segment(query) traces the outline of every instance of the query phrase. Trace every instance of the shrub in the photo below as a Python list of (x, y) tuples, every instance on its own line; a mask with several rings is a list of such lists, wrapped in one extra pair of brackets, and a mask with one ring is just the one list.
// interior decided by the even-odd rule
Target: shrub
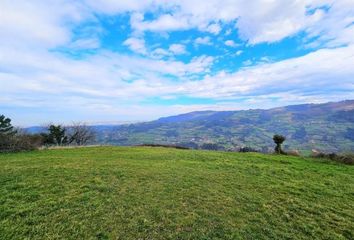
[(342, 163), (350, 165), (354, 165), (354, 153), (347, 153), (349, 154), (345, 154), (338, 157), (338, 161)]
[(253, 148), (249, 147), (241, 147), (239, 150), (239, 152), (259, 152), (259, 151)]

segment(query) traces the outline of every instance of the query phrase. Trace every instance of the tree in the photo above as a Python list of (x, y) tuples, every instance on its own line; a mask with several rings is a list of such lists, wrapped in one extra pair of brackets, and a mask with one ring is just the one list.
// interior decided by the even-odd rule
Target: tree
[(287, 138), (281, 135), (276, 134), (276, 135), (273, 136), (273, 140), (276, 145), (275, 149), (275, 153), (280, 154), (284, 154), (286, 153), (282, 150), (281, 146), (282, 144), (286, 139)]
[(4, 115), (0, 115), (0, 134), (5, 135), (13, 135), (16, 133), (16, 129), (15, 131), (14, 128), (11, 123), (11, 119), (10, 118), (6, 118)]
[(69, 132), (70, 132), (69, 137), (69, 143), (74, 143), (77, 145), (82, 146), (80, 145), (85, 145), (90, 142), (94, 140), (95, 140), (95, 134), (92, 128), (82, 123), (75, 123), (70, 127)]
[(15, 132), (14, 128), (11, 123), (11, 119), (10, 118), (6, 118), (4, 115), (0, 115), (0, 152), (6, 152), (10, 151), (14, 148), (15, 144), (15, 140), (14, 136), (16, 135), (16, 130)]
[(42, 136), (44, 139), (44, 143), (46, 144), (50, 144), (63, 145), (68, 143), (68, 138), (66, 135), (66, 130), (63, 126), (59, 125), (50, 125), (48, 128), (49, 133), (47, 134), (42, 134)]

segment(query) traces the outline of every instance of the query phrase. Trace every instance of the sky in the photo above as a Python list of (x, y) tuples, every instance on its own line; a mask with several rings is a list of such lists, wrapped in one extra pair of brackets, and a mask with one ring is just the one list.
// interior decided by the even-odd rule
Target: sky
[(139, 0), (0, 0), (0, 113), (10, 117), (15, 125), (22, 126), (39, 125), (51, 122), (67, 124), (73, 121), (83, 121), (89, 123), (108, 123), (152, 120), (160, 117), (201, 110), (231, 110), (265, 108), (304, 103), (316, 103), (354, 99), (354, 0)]

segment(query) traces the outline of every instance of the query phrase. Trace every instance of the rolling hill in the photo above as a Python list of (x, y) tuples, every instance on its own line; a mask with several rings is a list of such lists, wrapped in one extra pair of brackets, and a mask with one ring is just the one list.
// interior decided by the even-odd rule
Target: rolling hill
[(340, 102), (333, 102), (322, 104), (307, 104), (282, 107), (265, 110), (260, 109), (236, 111), (202, 111), (161, 118), (155, 121), (117, 126), (95, 127), (98, 134), (98, 142), (119, 145), (134, 145), (147, 143), (164, 144), (175, 144), (195, 148), (203, 148), (211, 143), (219, 149), (232, 150), (247, 146), (266, 152), (273, 149), (272, 135), (281, 134), (286, 136), (285, 148), (306, 151), (313, 149), (329, 152), (337, 152), (354, 151), (354, 99)]

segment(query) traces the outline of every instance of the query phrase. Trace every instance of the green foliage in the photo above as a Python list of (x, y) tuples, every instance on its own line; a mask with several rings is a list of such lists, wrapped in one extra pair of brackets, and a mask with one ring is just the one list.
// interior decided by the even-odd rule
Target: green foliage
[(303, 158), (280, 155), (265, 155), (257, 153), (239, 153), (187, 150), (179, 150), (168, 148), (130, 147), (88, 147), (66, 149), (46, 150), (12, 154), (0, 154), (0, 239), (179, 239), (353, 239), (354, 199), (354, 167), (346, 165)]

